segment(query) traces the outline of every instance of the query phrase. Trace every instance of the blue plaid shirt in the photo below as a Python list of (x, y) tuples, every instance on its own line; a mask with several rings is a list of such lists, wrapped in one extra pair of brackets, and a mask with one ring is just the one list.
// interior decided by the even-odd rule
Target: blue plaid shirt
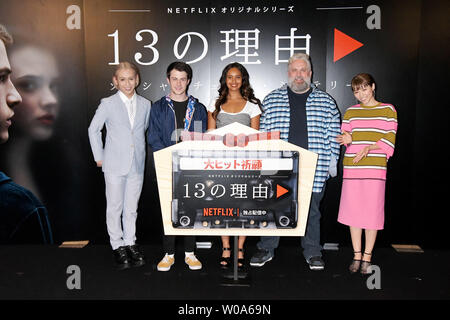
[[(340, 146), (335, 140), (336, 136), (340, 133), (340, 113), (332, 97), (326, 93), (313, 86), (313, 90), (307, 99), (306, 105), (306, 109), (308, 140), (308, 150), (318, 154), (318, 161), (315, 174), (312, 192), (321, 192), (326, 180), (332, 175), (336, 175), (336, 167), (340, 152)], [(263, 113), (260, 120), (260, 131), (280, 131), (280, 138), (288, 142), (290, 122), (290, 110), (287, 85), (282, 87), (273, 91), (266, 96), (263, 101)]]

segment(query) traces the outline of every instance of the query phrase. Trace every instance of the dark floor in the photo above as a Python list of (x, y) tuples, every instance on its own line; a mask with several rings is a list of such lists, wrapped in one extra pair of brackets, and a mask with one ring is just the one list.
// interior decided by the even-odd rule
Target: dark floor
[[(54, 246), (31, 245), (7, 246), (0, 246), (0, 299), (4, 300), (51, 299), (78, 299), (87, 300), (94, 299), (107, 300), (111, 299), (186, 300), (311, 300), (345, 300), (349, 299), (378, 300), (429, 300), (450, 299), (450, 251), (428, 249), (423, 253), (399, 253), (388, 247), (374, 249), (373, 264), (379, 265), (379, 282), (376, 282), (375, 273), (371, 279), (357, 274), (351, 276), (346, 269), (352, 257), (351, 249), (347, 247), (341, 248), (337, 251), (323, 251), (326, 267), (324, 271), (310, 271), (301, 254), (299, 247), (294, 239), (282, 240), (274, 259), (261, 268), (249, 268), (250, 286), (246, 287), (235, 286), (229, 287), (220, 285), (223, 281), (218, 265), (219, 251), (218, 242), (213, 242), (212, 249), (197, 249), (197, 255), (203, 263), (203, 269), (199, 271), (190, 271), (184, 263), (183, 249), (179, 247), (176, 256), (176, 263), (169, 272), (157, 272), (156, 265), (162, 257), (161, 247), (154, 245), (142, 245), (148, 261), (145, 266), (118, 272), (114, 270), (111, 249), (106, 245), (98, 245), (90, 244), (81, 249), (65, 249)], [(71, 274), (67, 274), (67, 268), (72, 265), (79, 266), (81, 273), (81, 289), (68, 290), (66, 283)], [(249, 238), (246, 255), (248, 259), (254, 251), (255, 238)], [(379, 285), (380, 289), (368, 289), (367, 282)]]

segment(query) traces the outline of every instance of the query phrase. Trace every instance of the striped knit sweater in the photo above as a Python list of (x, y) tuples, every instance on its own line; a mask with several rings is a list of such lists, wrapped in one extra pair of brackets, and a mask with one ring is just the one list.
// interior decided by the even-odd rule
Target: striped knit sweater
[[(378, 105), (369, 107), (358, 104), (348, 108), (344, 116), (341, 129), (348, 132), (352, 135), (352, 143), (347, 146), (343, 162), (344, 169), (343, 174), (343, 178), (358, 179), (386, 179), (387, 160), (393, 155), (397, 128), (397, 114), (395, 108), (389, 104), (379, 103)], [(368, 155), (357, 163), (353, 165), (353, 159), (363, 147), (374, 144), (375, 142), (381, 149), (371, 150)]]
[[(340, 145), (335, 141), (336, 136), (340, 133), (340, 114), (333, 99), (327, 93), (320, 90), (313, 86), (313, 90), (308, 97), (306, 104), (306, 109), (308, 140), (308, 150), (318, 154), (318, 161), (313, 186), (313, 192), (321, 192), (325, 182), (330, 176), (329, 172), (330, 168), (335, 167), (339, 156)], [(287, 85), (273, 91), (267, 95), (263, 101), (263, 113), (260, 119), (260, 131), (280, 131), (280, 138), (287, 141), (289, 137), (290, 117), (290, 109)]]

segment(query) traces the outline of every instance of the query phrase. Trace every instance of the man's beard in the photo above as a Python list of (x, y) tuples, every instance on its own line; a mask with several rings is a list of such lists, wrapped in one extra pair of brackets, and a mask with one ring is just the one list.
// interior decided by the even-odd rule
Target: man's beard
[[(311, 83), (311, 78), (307, 78), (307, 79), (299, 77), (300, 78), (289, 78), (288, 81), (288, 85), (291, 90), (296, 93), (303, 93), (307, 91), (310, 87)], [(298, 84), (294, 81), (297, 79), (302, 79), (304, 82), (300, 84)]]

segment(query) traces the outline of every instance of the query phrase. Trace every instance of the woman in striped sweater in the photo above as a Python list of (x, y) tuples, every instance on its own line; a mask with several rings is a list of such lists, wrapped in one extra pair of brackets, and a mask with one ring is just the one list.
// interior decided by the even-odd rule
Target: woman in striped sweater
[[(342, 134), (337, 136), (337, 142), (346, 147), (343, 163), (343, 181), (338, 218), (338, 222), (349, 226), (354, 253), (354, 257), (349, 269), (353, 274), (359, 270), (364, 274), (368, 274), (371, 263), (371, 257), (378, 230), (382, 230), (384, 226), (384, 205), (387, 161), (393, 155), (397, 128), (397, 114), (395, 108), (390, 104), (378, 102), (375, 98), (375, 83), (372, 76), (362, 72), (354, 77), (351, 84), (354, 95), (360, 104), (349, 107), (345, 113), (341, 128)], [(364, 253), (362, 253), (362, 229), (365, 229), (365, 246)]]

